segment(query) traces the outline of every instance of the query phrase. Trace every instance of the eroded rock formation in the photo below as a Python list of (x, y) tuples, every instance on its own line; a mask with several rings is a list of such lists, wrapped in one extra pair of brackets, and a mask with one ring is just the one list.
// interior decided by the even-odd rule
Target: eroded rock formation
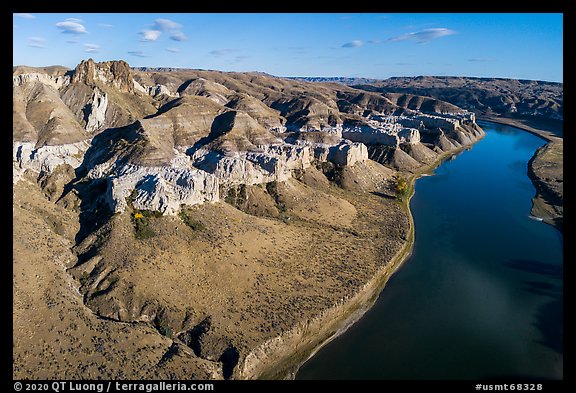
[[(321, 86), (262, 75), (194, 71), (179, 73), (135, 72), (123, 61), (96, 63), (90, 59), (80, 63), (70, 75), (54, 76), (39, 72), (14, 75), (15, 125), (15, 181), (21, 178), (21, 171), (51, 172), (59, 163), (78, 168), (84, 160), (91, 179), (107, 179), (109, 203), (114, 211), (122, 211), (126, 206), (124, 199), (135, 190), (138, 196), (135, 203), (169, 214), (177, 213), (180, 204), (192, 204), (218, 200), (217, 188), (221, 185), (256, 184), (287, 180), (297, 171), (305, 170), (313, 162), (330, 162), (339, 166), (352, 166), (371, 158), (396, 169), (412, 171), (430, 163), (439, 154), (470, 143), (483, 135), (475, 123), (474, 115), (452, 105), (439, 103), (429, 98), (360, 92), (341, 86)], [(41, 91), (43, 105), (57, 105), (62, 114), (52, 110), (37, 120), (40, 111), (35, 110), (33, 116), (16, 107), (34, 104), (38, 94), (33, 91)], [(85, 158), (93, 136), (97, 132), (122, 135), (108, 138), (108, 145), (93, 145)], [(137, 109), (152, 104), (159, 108), (155, 114), (145, 116)], [(184, 164), (176, 172), (170, 172), (175, 160)], [(113, 128), (124, 127), (120, 133)]]
[[(17, 189), (15, 211), (22, 215), (20, 236), (38, 232), (27, 221), (46, 222), (50, 250), (53, 240), (67, 235), (68, 254), (57, 277), (67, 277), (66, 285), (55, 287), (51, 281), (39, 281), (59, 297), (76, 299), (63, 315), (81, 311), (103, 323), (127, 322), (126, 331), (148, 337), (155, 347), (142, 349), (136, 361), (128, 360), (132, 347), (116, 353), (101, 343), (83, 342), (70, 327), (70, 342), (80, 341), (87, 352), (104, 350), (111, 377), (257, 378), (272, 364), (328, 334), (355, 303), (364, 303), (406, 250), (410, 234), (409, 219), (391, 187), (395, 171), (417, 172), (426, 168), (444, 154), (472, 143), (484, 135), (470, 112), (430, 98), (390, 96), (337, 85), (314, 84), (257, 73), (229, 73), (191, 70), (179, 71), (132, 70), (124, 61), (97, 63), (87, 59), (74, 70), (17, 68), (13, 80), (13, 183)], [(32, 255), (35, 268), (41, 264), (41, 254), (27, 237), (16, 246), (18, 268), (26, 268), (26, 255)], [(100, 369), (88, 362), (81, 365), (97, 377)], [(29, 357), (17, 356), (16, 365), (29, 365)], [(145, 364), (127, 371), (123, 364)], [(51, 298), (44, 312), (51, 317)], [(21, 325), (25, 313), (18, 315)]]

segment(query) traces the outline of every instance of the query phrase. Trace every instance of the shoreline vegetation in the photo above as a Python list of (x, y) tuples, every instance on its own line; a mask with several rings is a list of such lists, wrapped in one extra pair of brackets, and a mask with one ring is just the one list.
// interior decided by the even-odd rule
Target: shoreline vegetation
[[(409, 234), (405, 244), (391, 260), (379, 271), (373, 277), (349, 302), (348, 310), (343, 312), (344, 317), (337, 320), (317, 322), (319, 326), (329, 326), (328, 330), (324, 328), (330, 334), (322, 334), (316, 338), (316, 345), (313, 340), (309, 346), (299, 349), (292, 355), (268, 368), (258, 375), (256, 379), (294, 379), (299, 369), (321, 349), (349, 329), (367, 312), (371, 309), (385, 287), (388, 281), (408, 260), (412, 254), (415, 237), (415, 230), (413, 217), (410, 208), (410, 202), (415, 193), (415, 182), (421, 177), (432, 175), (432, 172), (446, 161), (471, 148), (476, 143), (485, 137), (481, 136), (471, 145), (464, 146), (441, 155), (432, 163), (407, 177), (408, 189), (406, 196), (402, 200), (402, 206), (409, 219)], [(337, 304), (333, 308), (347, 308), (345, 304)], [(364, 303), (358, 303), (359, 298), (369, 299)], [(323, 315), (330, 314), (324, 311)]]

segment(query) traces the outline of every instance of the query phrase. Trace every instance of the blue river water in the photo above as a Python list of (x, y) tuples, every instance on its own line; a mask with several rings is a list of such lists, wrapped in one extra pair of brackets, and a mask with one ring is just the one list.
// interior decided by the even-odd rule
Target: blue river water
[(502, 378), (537, 379), (563, 379), (563, 237), (556, 229), (530, 217), (531, 199), (536, 192), (527, 174), (527, 164), (537, 148), (545, 143), (541, 138), (513, 127), (486, 122), (480, 124), (488, 134), (468, 150), (443, 163), (433, 174), (417, 180), (411, 206), (415, 224), (415, 241), (413, 254), (389, 281), (373, 307), (357, 323), (322, 349), (300, 368), (295, 379), (352, 379), (439, 380)]

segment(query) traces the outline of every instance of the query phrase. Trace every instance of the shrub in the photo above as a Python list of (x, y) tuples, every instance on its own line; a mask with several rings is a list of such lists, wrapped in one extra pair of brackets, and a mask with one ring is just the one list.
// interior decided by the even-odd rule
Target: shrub
[(236, 186), (230, 186), (228, 189), (220, 188), (220, 194), (225, 195), (224, 199), (226, 203), (238, 207), (244, 206), (247, 200), (247, 189), (245, 184), (241, 184)]
[(407, 180), (403, 177), (398, 175), (394, 178), (393, 182), (394, 186), (394, 190), (398, 199), (403, 200), (408, 194), (409, 188)]
[(278, 210), (281, 216), (287, 214), (287, 209), (285, 204), (282, 200), (278, 192), (278, 183), (275, 181), (271, 181), (273, 182), (266, 183), (266, 189), (268, 193), (274, 200), (276, 207)]
[(189, 227), (193, 230), (205, 230), (206, 228), (204, 224), (189, 217), (184, 211), (180, 211), (178, 215), (181, 220)]
[(155, 321), (155, 325), (160, 334), (161, 334), (167, 337), (172, 338), (173, 334), (172, 330), (168, 325), (167, 321), (165, 319), (161, 318), (157, 318)]
[(135, 237), (140, 240), (144, 240), (155, 236), (156, 234), (148, 225), (148, 223), (143, 221), (144, 220), (138, 220), (135, 225)]
[(236, 189), (233, 187), (232, 187), (226, 192), (225, 201), (225, 202), (231, 205), (234, 205), (236, 198)]
[(90, 276), (87, 271), (83, 272), (81, 276), (80, 277), (79, 281), (82, 287), (83, 286), (89, 281)]
[(140, 240), (144, 240), (152, 237), (157, 234), (149, 227), (150, 218), (155, 217), (161, 216), (161, 213), (144, 210), (142, 211), (136, 209), (132, 217), (132, 221), (135, 229), (135, 237)]
[(172, 330), (167, 326), (159, 326), (158, 328), (159, 332), (163, 335), (171, 338), (172, 336)]
[(269, 195), (271, 195), (277, 202), (278, 196), (279, 198), (277, 187), (277, 182), (275, 181), (270, 182), (266, 183), (266, 189)]
[(344, 167), (339, 165), (335, 165), (334, 163), (326, 161), (327, 162), (321, 162), (317, 168), (322, 171), (322, 172), (326, 177), (329, 181), (334, 183), (337, 185), (341, 185), (342, 183), (343, 171)]

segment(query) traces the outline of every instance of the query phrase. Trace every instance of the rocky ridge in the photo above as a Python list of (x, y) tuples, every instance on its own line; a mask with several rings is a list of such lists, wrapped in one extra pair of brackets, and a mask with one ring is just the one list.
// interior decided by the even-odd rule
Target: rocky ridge
[[(139, 195), (150, 194), (142, 206), (168, 214), (176, 214), (178, 205), (219, 201), (219, 196), (215, 189), (241, 184), (251, 185), (286, 180), (296, 171), (304, 170), (314, 161), (327, 161), (339, 165), (353, 165), (371, 158), (397, 169), (414, 170), (429, 163), (431, 157), (472, 142), (482, 136), (482, 130), (475, 125), (474, 115), (455, 106), (416, 96), (389, 95), (361, 92), (335, 84), (310, 90), (311, 84), (258, 74), (226, 73), (194, 70), (166, 72), (133, 71), (124, 61), (98, 63), (88, 60), (80, 63), (73, 72), (58, 76), (37, 72), (14, 75), (15, 104), (29, 107), (36, 100), (26, 90), (40, 89), (50, 100), (42, 99), (46, 114), (34, 122), (29, 113), (14, 109), (14, 181), (19, 180), (21, 171), (49, 172), (61, 162), (78, 169), (82, 164), (90, 179), (108, 179), (107, 200), (112, 211), (122, 211), (126, 205), (122, 199), (134, 189)], [(49, 123), (71, 123), (65, 132), (46, 128)], [(181, 174), (167, 178), (164, 168), (174, 166), (175, 159)], [(169, 179), (179, 179), (183, 185), (172, 189), (164, 184)], [(396, 150), (403, 150), (404, 160), (397, 160)], [(55, 114), (54, 106), (63, 108), (63, 115)], [(110, 145), (103, 147), (99, 139), (105, 139)]]

